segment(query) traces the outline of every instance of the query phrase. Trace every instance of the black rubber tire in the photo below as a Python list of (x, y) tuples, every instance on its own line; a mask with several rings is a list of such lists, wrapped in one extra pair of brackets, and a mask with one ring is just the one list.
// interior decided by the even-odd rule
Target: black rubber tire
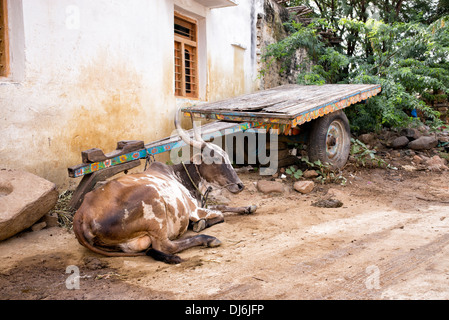
[(350, 128), (348, 119), (343, 111), (340, 110), (317, 119), (313, 122), (309, 137), (308, 146), (308, 151), (309, 161), (313, 162), (319, 160), (324, 164), (328, 163), (332, 169), (340, 169), (344, 167), (348, 159), (350, 151)]

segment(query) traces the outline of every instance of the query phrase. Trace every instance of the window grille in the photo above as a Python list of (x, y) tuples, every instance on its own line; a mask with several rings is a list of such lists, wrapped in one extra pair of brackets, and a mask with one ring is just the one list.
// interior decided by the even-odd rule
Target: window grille
[(174, 21), (174, 36), (175, 40), (174, 49), (174, 59), (175, 72), (174, 76), (175, 88), (175, 96), (198, 98), (198, 91), (197, 68), (198, 63), (197, 50), (197, 23), (193, 20), (177, 14), (176, 13)]

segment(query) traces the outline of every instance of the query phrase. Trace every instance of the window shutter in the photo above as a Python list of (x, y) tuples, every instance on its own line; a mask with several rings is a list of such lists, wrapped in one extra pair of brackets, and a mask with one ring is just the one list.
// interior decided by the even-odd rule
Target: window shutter
[(197, 25), (195, 21), (188, 18), (176, 15), (174, 21), (174, 27), (175, 43), (174, 47), (175, 71), (174, 79), (175, 83), (175, 96), (198, 98), (197, 58)]
[(9, 72), (9, 64), (8, 31), (7, 15), (6, 0), (0, 0), (0, 76), (7, 76)]

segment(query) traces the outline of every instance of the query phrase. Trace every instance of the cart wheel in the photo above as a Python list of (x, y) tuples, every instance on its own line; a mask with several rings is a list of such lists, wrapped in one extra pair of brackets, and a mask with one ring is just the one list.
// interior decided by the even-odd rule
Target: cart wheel
[(349, 122), (344, 112), (340, 110), (327, 115), (314, 121), (310, 133), (308, 147), (308, 152), (309, 158), (312, 162), (319, 160), (323, 163), (329, 163), (332, 169), (341, 169), (346, 163), (348, 159), (350, 151), (350, 131)]

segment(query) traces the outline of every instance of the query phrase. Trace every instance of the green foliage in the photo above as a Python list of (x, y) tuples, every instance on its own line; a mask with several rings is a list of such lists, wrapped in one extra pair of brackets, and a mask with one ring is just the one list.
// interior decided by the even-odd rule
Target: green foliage
[[(314, 179), (322, 184), (329, 183), (338, 183), (342, 185), (346, 184), (347, 180), (340, 172), (339, 170), (333, 170), (328, 163), (323, 163), (319, 160), (312, 162), (306, 157), (302, 157), (301, 161), (305, 163), (309, 169), (313, 169), (319, 175)], [(303, 172), (301, 170), (297, 169), (293, 166), (292, 166), (285, 171), (297, 180), (303, 176)]]
[(287, 168), (285, 172), (293, 178), (297, 179), (296, 180), (300, 179), (303, 175), (303, 174), (302, 170), (298, 169), (293, 166), (289, 166), (291, 167)]
[(369, 149), (364, 143), (357, 139), (351, 138), (351, 148), (350, 153), (356, 161), (356, 165), (360, 165), (364, 167), (369, 165), (370, 166), (374, 166), (388, 168), (395, 170), (398, 168), (393, 167), (382, 159), (376, 156), (376, 150)]
[[(275, 44), (269, 45), (263, 58), (268, 62), (268, 68), (274, 60), (278, 60), (282, 61), (283, 68), (281, 70), (282, 73), (289, 64), (289, 60), (299, 47), (307, 49), (309, 60), (304, 62), (300, 67), (301, 73), (298, 79), (298, 83), (305, 84), (313, 84), (336, 83), (342, 80), (340, 74), (341, 68), (349, 65), (349, 61), (348, 57), (325, 45), (321, 35), (316, 31), (329, 27), (324, 19), (317, 19), (307, 27), (295, 22), (289, 22), (288, 27), (295, 32), (289, 36)], [(307, 70), (311, 62), (313, 65), (310, 71)]]
[[(353, 83), (380, 83), (382, 87), (382, 95), (369, 99), (363, 107), (356, 106), (358, 113), (353, 110), (349, 112), (349, 118), (356, 123), (362, 123), (356, 119), (358, 115), (365, 119), (367, 111), (375, 117), (376, 123), (370, 120), (365, 127), (360, 126), (361, 131), (372, 130), (374, 125), (378, 130), (380, 125), (398, 127), (407, 125), (414, 120), (409, 116), (412, 109), (420, 110), (424, 115), (424, 121), (430, 121), (435, 126), (439, 125), (439, 113), (430, 107), (422, 100), (423, 95), (429, 97), (429, 92), (449, 92), (449, 77), (449, 66), (448, 62), (449, 42), (442, 40), (449, 34), (444, 19), (428, 26), (418, 23), (397, 23), (390, 25), (378, 21), (368, 20), (366, 24), (367, 32), (373, 52), (373, 63), (369, 64), (359, 58), (358, 67), (354, 69), (350, 76)], [(442, 38), (441, 42), (436, 38)]]
[[(384, 0), (366, 1), (366, 5), (371, 4), (373, 8), (388, 9), (389, 13), (382, 11), (377, 11), (384, 20), (374, 19), (367, 6), (362, 7), (359, 1), (290, 1), (291, 5), (305, 4), (318, 8), (318, 18), (311, 24), (307, 26), (292, 22), (287, 25), (292, 31), (288, 37), (279, 42), (268, 47), (265, 56), (266, 61), (280, 60), (286, 67), (291, 56), (299, 48), (306, 48), (310, 59), (299, 67), (298, 84), (353, 83), (382, 84), (382, 95), (368, 99), (366, 104), (348, 108), (347, 113), (353, 130), (360, 132), (379, 130), (382, 126), (395, 127), (405, 126), (416, 120), (411, 117), (411, 110), (419, 110), (422, 121), (435, 126), (440, 125), (438, 112), (427, 105), (424, 100), (444, 99), (449, 93), (449, 19), (441, 16), (443, 0), (430, 3), (414, 0), (414, 6), (408, 5), (389, 7), (394, 3)], [(343, 39), (341, 46), (327, 46), (318, 31), (330, 30)], [(425, 18), (420, 9), (427, 11)]]

